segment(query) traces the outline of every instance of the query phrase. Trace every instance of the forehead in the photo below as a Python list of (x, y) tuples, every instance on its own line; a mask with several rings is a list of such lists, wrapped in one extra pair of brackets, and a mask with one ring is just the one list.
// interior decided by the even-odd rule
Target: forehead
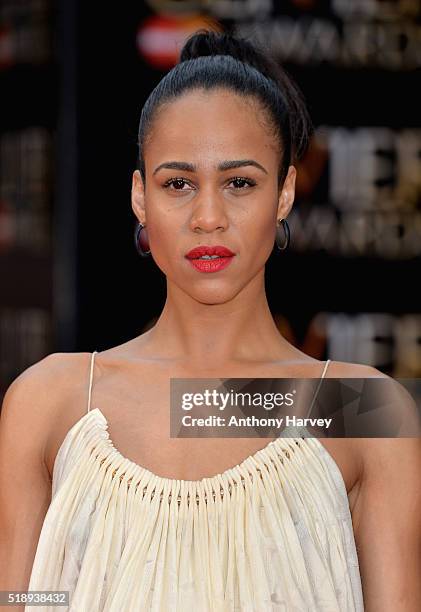
[(220, 89), (211, 91), (197, 90), (187, 92), (176, 99), (162, 106), (155, 117), (147, 144), (145, 143), (145, 157), (156, 160), (163, 156), (179, 157), (184, 160), (202, 158), (204, 163), (209, 157), (209, 163), (216, 158), (227, 157), (250, 156), (260, 154), (269, 163), (270, 158), (276, 156), (278, 148), (273, 132), (267, 122), (264, 111), (256, 99), (249, 96), (244, 98), (234, 92)]

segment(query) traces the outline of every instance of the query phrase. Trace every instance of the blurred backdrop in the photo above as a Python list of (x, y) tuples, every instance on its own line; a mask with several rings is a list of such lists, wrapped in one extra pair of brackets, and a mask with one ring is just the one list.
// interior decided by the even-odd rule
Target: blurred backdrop
[(393, 376), (421, 377), (421, 307), (420, 284), (421, 226), (421, 12), (419, 0), (153, 0), (119, 5), (68, 0), (1, 0), (0, 17), (0, 395), (22, 370), (52, 352), (104, 350), (138, 335), (154, 324), (165, 300), (165, 279), (153, 261), (138, 257), (133, 240), (135, 218), (130, 205), (131, 176), (136, 164), (138, 123), (142, 105), (163, 74), (175, 64), (185, 38), (199, 28), (232, 29), (239, 34), (268, 45), (275, 58), (288, 70), (304, 93), (316, 130), (308, 151), (298, 167), (296, 201), (288, 219), (292, 233), (289, 252), (273, 251), (266, 268), (267, 297), (280, 330), (292, 343), (314, 357), (370, 364)]

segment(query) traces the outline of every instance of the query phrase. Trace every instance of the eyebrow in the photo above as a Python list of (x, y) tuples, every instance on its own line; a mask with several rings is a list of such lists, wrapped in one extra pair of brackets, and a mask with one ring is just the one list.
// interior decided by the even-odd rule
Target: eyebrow
[[(244, 159), (240, 160), (223, 160), (218, 164), (217, 169), (220, 171), (246, 166), (254, 166), (260, 169), (267, 174), (268, 174), (267, 170), (260, 164), (256, 161), (251, 159)], [(154, 170), (153, 175), (155, 175), (161, 168), (173, 169), (191, 172), (196, 172), (197, 166), (193, 164), (187, 162), (179, 161), (169, 161), (161, 164)]]

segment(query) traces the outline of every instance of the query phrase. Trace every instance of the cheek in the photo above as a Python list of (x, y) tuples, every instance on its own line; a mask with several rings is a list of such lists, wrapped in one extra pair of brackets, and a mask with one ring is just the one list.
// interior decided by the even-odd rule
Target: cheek
[(148, 234), (149, 242), (154, 258), (162, 269), (162, 265), (167, 268), (168, 263), (174, 255), (175, 239), (174, 233), (177, 230), (169, 224), (163, 222), (162, 218), (159, 220), (153, 220), (149, 222), (149, 229)]
[(163, 248), (167, 245), (168, 238), (172, 232), (171, 214), (155, 194), (150, 194), (146, 206), (147, 215), (146, 216), (148, 227), (148, 236), (151, 244), (157, 251)]
[(168, 241), (172, 233), (171, 230), (170, 224), (166, 224), (163, 220), (149, 220), (148, 233), (149, 240), (155, 251), (161, 250), (165, 250), (166, 246), (168, 245)]
[(270, 254), (274, 245), (276, 225), (276, 220), (272, 212), (268, 211), (264, 214), (255, 214), (246, 219), (242, 225), (240, 230), (242, 235), (241, 241), (244, 249), (260, 262), (261, 259), (267, 258)]
[(166, 276), (172, 277), (179, 270), (181, 253), (180, 240), (180, 228), (182, 221), (177, 219), (166, 210), (158, 210), (156, 206), (153, 213), (147, 216), (149, 229), (148, 234), (149, 242), (153, 257), (155, 263)]

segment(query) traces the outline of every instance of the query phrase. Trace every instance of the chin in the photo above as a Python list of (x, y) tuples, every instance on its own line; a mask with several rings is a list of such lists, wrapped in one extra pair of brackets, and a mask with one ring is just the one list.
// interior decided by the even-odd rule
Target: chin
[(209, 288), (201, 290), (190, 290), (189, 292), (190, 296), (198, 302), (208, 305), (214, 305), (221, 304), (231, 301), (235, 296), (235, 292), (233, 292), (232, 287), (228, 288), (225, 290), (221, 288), (217, 289), (215, 288), (213, 289)]

